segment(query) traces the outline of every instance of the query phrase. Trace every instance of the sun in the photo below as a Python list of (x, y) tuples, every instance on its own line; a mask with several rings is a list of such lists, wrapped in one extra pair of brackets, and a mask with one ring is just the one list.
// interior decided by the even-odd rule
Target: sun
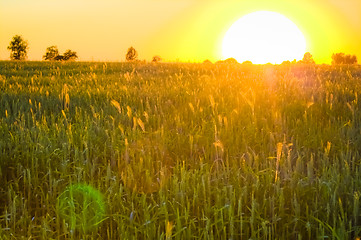
[(250, 61), (256, 64), (263, 64), (268, 63), (279, 64), (286, 60), (302, 59), (303, 56), (306, 50), (306, 41), (304, 36), (297, 26), (290, 20), (279, 13), (267, 11), (257, 11), (244, 16), (235, 22), (228, 30), (223, 38), (222, 53), (224, 58), (234, 58), (239, 62)]

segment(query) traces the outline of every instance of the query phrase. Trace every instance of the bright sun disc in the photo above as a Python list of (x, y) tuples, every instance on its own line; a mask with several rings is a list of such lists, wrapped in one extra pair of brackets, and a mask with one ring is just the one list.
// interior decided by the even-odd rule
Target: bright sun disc
[(302, 59), (303, 56), (306, 50), (306, 40), (302, 33), (294, 23), (284, 16), (278, 13), (267, 11), (260, 11), (251, 13), (241, 18), (232, 25), (227, 32), (223, 40), (222, 48), (223, 58), (234, 58), (239, 62), (250, 61), (256, 64), (263, 64), (268, 63), (279, 64), (286, 60)]

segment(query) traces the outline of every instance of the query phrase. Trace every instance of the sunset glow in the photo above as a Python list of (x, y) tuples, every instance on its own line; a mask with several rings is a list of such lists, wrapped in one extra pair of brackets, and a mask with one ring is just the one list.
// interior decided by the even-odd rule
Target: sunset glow
[(226, 58), (234, 58), (239, 62), (250, 61), (257, 64), (274, 63), (281, 63), (286, 60), (301, 59), (306, 50), (306, 42), (302, 33), (293, 22), (280, 14), (274, 12), (264, 11), (260, 11), (246, 15), (233, 24), (226, 34), (223, 41), (223, 56)]
[[(1, 0), (0, 5), (0, 60), (7, 60), (11, 58), (7, 47), (13, 35), (20, 35), (29, 42), (28, 60), (41, 60), (47, 47), (56, 45), (61, 53), (70, 48), (78, 53), (80, 61), (124, 61), (126, 51), (131, 45), (139, 52), (139, 58), (150, 62), (153, 56), (159, 56), (165, 61), (201, 62), (207, 59), (213, 62), (233, 56), (239, 61), (250, 60), (256, 63), (272, 62), (277, 63), (285, 59), (291, 60), (301, 58), (304, 51), (311, 53), (317, 63), (331, 63), (331, 54), (339, 52), (356, 55), (361, 60), (361, 1), (357, 0), (342, 1), (338, 0), (312, 1), (258, 0), (230, 1), (162, 0), (153, 1), (145, 0), (51, 0)], [(251, 23), (266, 29), (259, 32), (248, 31), (248, 35), (256, 39), (244, 38), (236, 27), (249, 31), (251, 27), (245, 27), (246, 22), (238, 22), (249, 14), (266, 11), (278, 14), (278, 17), (266, 16), (257, 16)], [(234, 37), (242, 39), (245, 45), (225, 43)], [(274, 34), (268, 34), (270, 24)], [(253, 46), (247, 45), (247, 41), (251, 41)], [(273, 49), (264, 49), (271, 45)], [(277, 50), (279, 56), (273, 56)], [(267, 42), (260, 39), (267, 38)], [(262, 51), (262, 55), (256, 53)], [(305, 47), (303, 41), (307, 42)], [(233, 36), (229, 37), (232, 31)]]
[(361, 137), (361, 33), (361, 0), (143, 0), (0, 0), (0, 239), (287, 239), (361, 239)]

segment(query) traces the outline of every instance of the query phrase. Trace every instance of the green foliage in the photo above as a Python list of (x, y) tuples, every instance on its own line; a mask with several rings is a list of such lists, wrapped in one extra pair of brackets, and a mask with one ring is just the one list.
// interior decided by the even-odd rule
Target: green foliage
[(97, 190), (90, 186), (85, 184), (74, 184), (76, 185), (71, 185), (66, 188), (63, 193), (61, 193), (58, 199), (57, 206), (57, 210), (60, 216), (72, 231), (80, 231), (84, 233), (94, 230), (104, 219), (105, 211), (105, 207), (102, 194)]
[(353, 239), (361, 235), (360, 198), (361, 191), (360, 158), (361, 140), (360, 136), (361, 106), (358, 100), (361, 92), (361, 70), (359, 66), (327, 66), (296, 64), (277, 66), (266, 66), (246, 64), (173, 64), (50, 62), (12, 62), (2, 61), (0, 68), (0, 239), (6, 239), (275, 239)]
[(10, 56), (11, 59), (14, 60), (25, 60), (27, 56), (28, 43), (22, 37), (18, 35), (15, 35), (7, 48), (7, 49), (11, 51)]

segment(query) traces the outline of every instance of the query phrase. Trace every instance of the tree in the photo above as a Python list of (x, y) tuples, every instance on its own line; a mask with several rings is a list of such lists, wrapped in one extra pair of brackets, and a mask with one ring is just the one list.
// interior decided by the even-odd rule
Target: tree
[(238, 64), (238, 61), (234, 58), (228, 58), (222, 62), (225, 62), (223, 63), (230, 64)]
[(132, 61), (136, 60), (136, 59), (138, 55), (137, 51), (132, 47), (128, 48), (128, 50), (126, 56), (126, 60), (128, 61)]
[(56, 61), (63, 61), (64, 60), (64, 56), (62, 55), (58, 55), (53, 59)]
[(69, 50), (65, 51), (66, 52), (62, 55), (60, 55), (58, 50), (56, 46), (51, 46), (46, 49), (46, 54), (43, 56), (44, 60), (57, 61), (72, 61), (78, 58), (77, 53), (73, 51)]
[(63, 55), (63, 60), (66, 61), (72, 61), (78, 58), (77, 53), (73, 51), (69, 50), (66, 50)]
[(59, 52), (57, 46), (51, 46), (47, 48), (46, 51), (45, 55), (43, 57), (44, 60), (50, 60), (48, 61), (58, 60), (56, 59), (59, 55)]
[(156, 63), (161, 61), (162, 60), (160, 56), (154, 56), (152, 60), (152, 62)]
[(313, 57), (311, 53), (307, 52), (304, 54), (303, 60), (302, 58), (302, 63), (311, 64), (315, 64), (315, 60), (314, 62)]
[(22, 37), (18, 35), (15, 35), (7, 48), (7, 49), (11, 51), (10, 56), (11, 59), (14, 60), (25, 60), (27, 56), (28, 43)]
[(345, 58), (345, 64), (357, 64), (357, 57), (354, 55), (346, 55)]
[(332, 63), (333, 65), (342, 64), (356, 64), (357, 62), (357, 57), (354, 55), (346, 55), (343, 53), (335, 53), (337, 54), (332, 54)]

